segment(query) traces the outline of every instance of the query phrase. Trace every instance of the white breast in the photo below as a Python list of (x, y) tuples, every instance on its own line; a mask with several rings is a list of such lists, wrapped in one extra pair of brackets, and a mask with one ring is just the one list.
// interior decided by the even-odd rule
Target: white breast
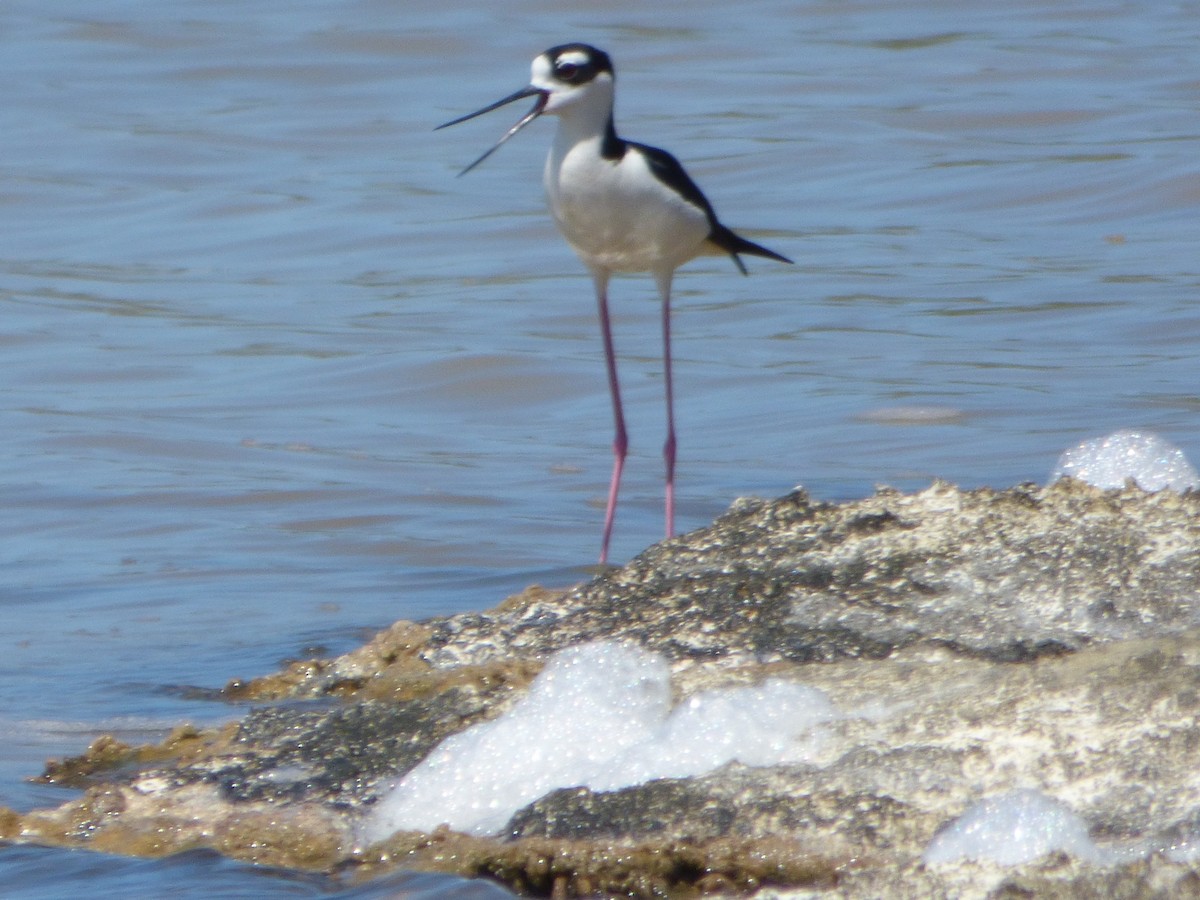
[(641, 154), (631, 147), (621, 160), (615, 162), (601, 157), (599, 135), (575, 142), (556, 140), (545, 165), (544, 181), (551, 213), (563, 236), (589, 267), (620, 271), (642, 271), (672, 269), (702, 252), (702, 245), (710, 229), (705, 213), (656, 179)]

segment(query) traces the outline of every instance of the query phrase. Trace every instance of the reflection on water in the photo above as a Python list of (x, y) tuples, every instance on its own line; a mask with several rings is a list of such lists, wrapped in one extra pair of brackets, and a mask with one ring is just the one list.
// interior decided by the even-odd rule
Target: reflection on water
[[(1193, 60), (1198, 27), (1188, 8), (1086, 4), (759, 4), (678, 10), (620, 1), (580, 18), (534, 0), (499, 6), (320, 2), (276, 8), (247, 3), (12, 2), (5, 7), (7, 96), (0, 110), (0, 272), (5, 592), (9, 647), (0, 664), (0, 719), (18, 736), (0, 758), (1, 802), (24, 807), (62, 796), (21, 782), (47, 756), (80, 750), (90, 722), (209, 720), (238, 712), (187, 699), (187, 690), (261, 672), (313, 646), (339, 652), (388, 621), (486, 606), (533, 581), (558, 585), (581, 578), (596, 555), (609, 463), (610, 417), (589, 281), (547, 220), (538, 183), (552, 124), (534, 125), (464, 180), (454, 176), (495, 133), (494, 123), (434, 134), (431, 126), (524, 83), (532, 55), (562, 40), (583, 39), (610, 49), (620, 70), (622, 131), (678, 153), (729, 223), (797, 260), (793, 268), (756, 265), (744, 279), (723, 259), (698, 260), (679, 274), (676, 328), (681, 526), (701, 526), (741, 493), (779, 494), (799, 482), (823, 498), (862, 496), (880, 481), (911, 489), (938, 475), (969, 486), (1044, 479), (1065, 446), (1125, 427), (1157, 431), (1200, 458), (1194, 207), (1200, 198)], [(613, 556), (634, 554), (659, 535), (662, 406), (656, 300), (649, 278), (613, 282), (615, 325), (632, 445)], [(51, 719), (72, 723), (63, 733), (23, 724)]]

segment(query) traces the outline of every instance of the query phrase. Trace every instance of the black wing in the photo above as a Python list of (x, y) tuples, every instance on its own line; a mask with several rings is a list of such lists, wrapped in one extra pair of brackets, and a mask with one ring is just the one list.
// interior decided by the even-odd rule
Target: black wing
[(743, 253), (773, 259), (790, 264), (792, 260), (744, 238), (719, 222), (710, 202), (674, 156), (662, 149), (632, 142), (625, 142), (643, 153), (652, 172), (658, 179), (705, 213), (710, 226), (709, 241), (729, 254), (741, 272), (746, 275), (747, 271), (738, 254)]

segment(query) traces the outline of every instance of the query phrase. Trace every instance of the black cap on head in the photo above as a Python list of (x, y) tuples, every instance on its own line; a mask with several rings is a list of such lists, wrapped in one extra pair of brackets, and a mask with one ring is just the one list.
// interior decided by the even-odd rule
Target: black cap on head
[(611, 77), (615, 75), (610, 57), (603, 51), (593, 46), (582, 43), (569, 43), (550, 48), (542, 54), (550, 61), (556, 79), (567, 84), (577, 85), (588, 83), (601, 73), (608, 73)]

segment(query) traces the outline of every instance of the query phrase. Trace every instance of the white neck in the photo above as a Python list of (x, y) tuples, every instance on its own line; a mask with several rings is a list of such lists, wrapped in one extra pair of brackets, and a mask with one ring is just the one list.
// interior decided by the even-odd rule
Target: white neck
[(614, 95), (614, 84), (610, 78), (602, 77), (592, 82), (579, 97), (552, 112), (558, 116), (560, 121), (555, 142), (565, 142), (571, 145), (594, 138), (603, 138), (608, 128), (612, 115)]

